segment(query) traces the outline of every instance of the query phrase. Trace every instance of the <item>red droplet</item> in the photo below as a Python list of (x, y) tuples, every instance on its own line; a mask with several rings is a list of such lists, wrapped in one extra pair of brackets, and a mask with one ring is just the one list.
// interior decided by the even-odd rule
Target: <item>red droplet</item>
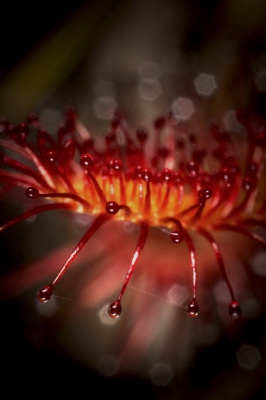
[(172, 179), (173, 175), (173, 174), (172, 170), (165, 168), (162, 172), (162, 177), (163, 181), (168, 182), (166, 183), (170, 183)]
[(236, 301), (232, 301), (229, 306), (229, 310), (228, 308), (229, 314), (232, 318), (237, 319), (241, 317), (241, 309), (238, 302)]
[(122, 309), (121, 304), (119, 300), (117, 300), (111, 304), (108, 309), (108, 313), (111, 318), (117, 318), (121, 315)]
[(16, 130), (17, 136), (15, 140), (19, 145), (24, 146), (26, 143), (26, 139), (29, 133), (29, 127), (27, 123), (25, 122), (20, 122), (16, 128)]
[(106, 204), (106, 212), (111, 215), (117, 214), (120, 209), (120, 207), (117, 202), (111, 201)]
[(253, 191), (256, 187), (258, 182), (256, 177), (248, 177), (248, 176), (243, 179), (242, 186), (243, 187), (245, 191), (249, 192)]
[(39, 192), (37, 188), (33, 187), (30, 187), (26, 189), (25, 192), (27, 197), (31, 199), (35, 199), (39, 197)]
[(187, 310), (188, 315), (192, 316), (193, 317), (197, 316), (199, 312), (199, 306), (195, 298), (194, 298), (188, 303)]
[(197, 192), (198, 198), (200, 202), (204, 202), (210, 198), (212, 197), (212, 191), (209, 189), (202, 189)]
[(170, 237), (173, 242), (176, 243), (181, 243), (183, 240), (184, 239), (183, 236), (182, 232), (176, 231), (174, 231), (170, 233)]
[(49, 150), (48, 152), (47, 150), (46, 157), (47, 161), (51, 163), (51, 164), (55, 164), (56, 163), (58, 159), (57, 152), (54, 150)]
[(45, 303), (46, 302), (50, 299), (53, 293), (53, 285), (51, 284), (46, 286), (45, 286), (42, 288), (40, 290), (37, 295), (37, 299), (41, 302)]
[(173, 174), (173, 178), (172, 180), (175, 185), (176, 187), (177, 185), (177, 187), (182, 185), (184, 180), (182, 173), (179, 171), (174, 171)]
[(122, 171), (123, 167), (123, 164), (121, 160), (119, 159), (112, 159), (107, 162), (107, 168), (108, 166), (109, 170), (113, 170), (117, 172), (118, 172)]
[(148, 183), (148, 181), (149, 183), (152, 177), (152, 171), (150, 169), (146, 168), (142, 170), (141, 175), (142, 179)]
[(195, 161), (191, 161), (187, 163), (186, 166), (188, 173), (192, 176), (196, 176), (199, 170), (199, 165)]
[(89, 154), (82, 154), (80, 160), (80, 166), (81, 164), (82, 168), (87, 169), (92, 167), (93, 161), (93, 157)]

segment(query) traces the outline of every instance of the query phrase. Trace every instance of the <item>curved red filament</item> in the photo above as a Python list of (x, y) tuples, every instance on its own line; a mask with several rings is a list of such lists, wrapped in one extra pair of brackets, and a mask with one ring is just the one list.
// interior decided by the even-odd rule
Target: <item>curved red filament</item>
[(106, 214), (101, 214), (97, 217), (96, 217), (89, 229), (86, 232), (72, 252), (64, 264), (58, 275), (56, 277), (52, 283), (53, 286), (61, 279), (70, 265), (76, 257), (77, 255), (88, 241), (94, 234), (103, 224), (104, 223), (110, 219), (110, 216)]
[(188, 233), (186, 229), (183, 228), (183, 234), (189, 253), (190, 261), (190, 265), (192, 269), (192, 275), (193, 293), (193, 297), (192, 301), (188, 304), (188, 311), (187, 309), (188, 314), (193, 316), (198, 314), (199, 310), (199, 307), (196, 300), (197, 284), (198, 277), (197, 276), (197, 266), (195, 249), (193, 241), (191, 237)]
[[(30, 187), (26, 189), (26, 195), (30, 198), (34, 199), (39, 197), (48, 198), (63, 198), (73, 200), (76, 202), (80, 203), (83, 207), (88, 208), (89, 208), (90, 204), (85, 200), (79, 196), (73, 193), (39, 193), (39, 192), (36, 188), (32, 187)], [(34, 190), (34, 195), (33, 193)]]
[(217, 243), (211, 234), (207, 231), (199, 228), (198, 231), (201, 235), (205, 237), (211, 245), (215, 255), (222, 277), (224, 280), (227, 286), (231, 296), (231, 302), (229, 306), (229, 314), (233, 316), (235, 318), (240, 317), (241, 313), (241, 311), (240, 307), (238, 303), (235, 299), (235, 297), (233, 289), (227, 275), (224, 263), (219, 247)]
[[(141, 230), (137, 245), (129, 268), (121, 290), (117, 299), (114, 303), (111, 304), (108, 311), (110, 316), (113, 318), (115, 318), (120, 315), (122, 310), (120, 302), (134, 271), (136, 264), (139, 258), (140, 254), (143, 249), (146, 242), (148, 236), (149, 228), (148, 224), (144, 222), (143, 221), (140, 225)], [(114, 314), (114, 309), (119, 311), (119, 315), (117, 315), (116, 311)]]

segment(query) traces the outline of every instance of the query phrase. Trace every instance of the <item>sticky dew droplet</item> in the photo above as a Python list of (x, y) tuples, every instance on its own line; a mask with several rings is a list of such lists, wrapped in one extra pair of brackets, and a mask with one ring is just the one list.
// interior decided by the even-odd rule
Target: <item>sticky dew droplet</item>
[(182, 232), (176, 231), (174, 231), (170, 233), (170, 237), (172, 241), (173, 242), (177, 244), (182, 242), (184, 239)]
[(35, 199), (39, 197), (39, 192), (37, 188), (33, 187), (28, 187), (25, 191), (27, 197), (31, 199)]
[(119, 204), (113, 201), (111, 201), (107, 203), (105, 209), (106, 207), (106, 212), (111, 215), (113, 215), (117, 214), (120, 209), (120, 206), (118, 205)]
[(119, 300), (117, 300), (111, 304), (108, 309), (108, 313), (111, 318), (117, 318), (121, 315), (122, 309), (122, 308), (121, 304)]
[(187, 310), (188, 315), (193, 316), (191, 317), (196, 317), (198, 315), (199, 311), (199, 306), (195, 298), (194, 298), (188, 303)]
[(40, 289), (37, 295), (37, 299), (41, 302), (44, 303), (48, 301), (51, 297), (53, 293), (53, 285), (51, 284), (46, 286), (45, 286)]
[(229, 307), (228, 311), (230, 316), (234, 319), (239, 319), (241, 316), (241, 309), (238, 302), (236, 301), (232, 301), (229, 306)]

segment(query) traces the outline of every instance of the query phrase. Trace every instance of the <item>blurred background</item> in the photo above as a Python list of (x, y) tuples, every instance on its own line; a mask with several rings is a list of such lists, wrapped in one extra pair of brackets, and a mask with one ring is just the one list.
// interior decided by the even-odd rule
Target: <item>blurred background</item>
[[(216, 304), (227, 307), (216, 280), (211, 302), (216, 311), (216, 318), (190, 320), (183, 309), (187, 296), (185, 285), (172, 285), (163, 299), (156, 299), (151, 288), (146, 294), (137, 291), (138, 276), (135, 281), (128, 300), (129, 315), (114, 325), (105, 319), (106, 305), (113, 297), (99, 296), (94, 304), (92, 292), (102, 280), (102, 291), (108, 290), (108, 277), (104, 271), (117, 260), (111, 249), (119, 249), (119, 264), (129, 261), (138, 234), (128, 225), (129, 237), (124, 239), (124, 227), (115, 227), (118, 239), (109, 237), (111, 229), (103, 229), (101, 236), (95, 238), (91, 248), (83, 251), (78, 266), (58, 289), (60, 294), (45, 305), (35, 303), (35, 294), (41, 286), (48, 283), (91, 220), (54, 212), (13, 228), (1, 235), (2, 361), (5, 371), (1, 378), (6, 382), (21, 380), (21, 392), (35, 395), (36, 382), (42, 392), (55, 385), (56, 394), (66, 394), (71, 389), (92, 397), (103, 395), (106, 387), (119, 398), (139, 396), (148, 399), (175, 398), (195, 399), (265, 399), (266, 345), (265, 297), (263, 290), (265, 283), (265, 250), (251, 246), (246, 240), (225, 257), (245, 288), (243, 293), (244, 321), (230, 322)], [(235, 117), (235, 110), (242, 107), (266, 117), (266, 3), (262, 0), (199, 1), (193, 0), (78, 1), (55, 8), (53, 2), (49, 0), (34, 6), (26, 2), (20, 5), (9, 2), (3, 5), (1, 26), (0, 113), (14, 123), (24, 120), (29, 112), (37, 111), (45, 127), (53, 133), (63, 120), (62, 111), (69, 103), (77, 108), (80, 119), (97, 141), (108, 130), (110, 116), (119, 106), (133, 131), (139, 126), (151, 127), (154, 119), (172, 107), (184, 124), (201, 135), (212, 121), (217, 122), (241, 140), (242, 129)], [(21, 212), (19, 192), (15, 202), (1, 201), (1, 224)], [(166, 243), (155, 252), (154, 241), (160, 241), (154, 232), (143, 260), (169, 253)], [(220, 237), (222, 249), (228, 246), (226, 238)], [(87, 288), (83, 283), (86, 279), (93, 284)]]

